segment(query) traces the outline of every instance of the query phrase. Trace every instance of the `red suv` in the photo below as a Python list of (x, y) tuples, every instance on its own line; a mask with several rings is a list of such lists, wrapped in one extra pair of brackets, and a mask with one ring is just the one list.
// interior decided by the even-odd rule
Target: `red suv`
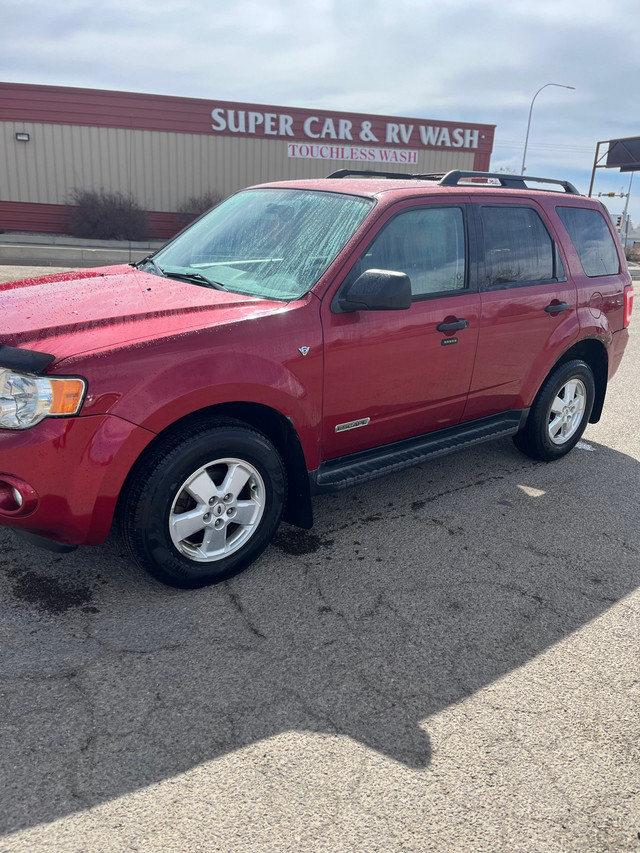
[(326, 179), (263, 185), (238, 192), (202, 217), (158, 252), (136, 264), (88, 270), (0, 285), (0, 522), (30, 540), (58, 550), (105, 541), (115, 517), (133, 557), (163, 583), (194, 588), (229, 577), (253, 562), (270, 541), (281, 519), (308, 529), (312, 524), (311, 495), (351, 486), (493, 437), (512, 435), (518, 448), (536, 459), (553, 460), (566, 454), (601, 413), (606, 390), (626, 347), (633, 292), (621, 247), (602, 204), (581, 196), (568, 182), (463, 172), (419, 176), (341, 171)]

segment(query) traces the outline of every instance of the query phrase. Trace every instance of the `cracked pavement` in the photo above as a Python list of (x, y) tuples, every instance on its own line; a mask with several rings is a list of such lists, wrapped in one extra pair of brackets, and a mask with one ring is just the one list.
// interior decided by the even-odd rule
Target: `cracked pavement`
[(117, 539), (60, 556), (31, 549), (0, 529), (0, 849), (1, 853), (119, 851), (301, 851), (439, 851), (640, 851), (640, 533), (637, 520), (640, 479), (639, 393), (640, 337), (634, 328), (626, 358), (610, 388), (602, 422), (587, 429), (584, 448), (549, 466), (520, 456), (509, 440), (498, 441), (332, 496), (315, 499), (316, 526), (307, 532), (283, 525), (273, 545), (247, 573), (218, 586), (189, 593), (162, 587), (130, 563)]

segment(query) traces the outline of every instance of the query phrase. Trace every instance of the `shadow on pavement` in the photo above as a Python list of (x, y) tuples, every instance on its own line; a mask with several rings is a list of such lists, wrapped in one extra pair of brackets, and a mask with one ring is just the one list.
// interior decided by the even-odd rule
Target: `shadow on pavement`
[(26, 548), (5, 531), (0, 532), (0, 588), (3, 616), (2, 699), (3, 735), (0, 810), (3, 832), (49, 821), (122, 795), (282, 732), (299, 731), (347, 736), (413, 768), (427, 768), (430, 762), (429, 717), (527, 662), (606, 610), (638, 585), (640, 544), (636, 512), (640, 470), (638, 461), (598, 444), (551, 465), (533, 464), (503, 440), (339, 495), (316, 500), (316, 527), (310, 533), (283, 526), (273, 546), (249, 572), (221, 586), (187, 593), (161, 587), (131, 564), (116, 541), (61, 557)]

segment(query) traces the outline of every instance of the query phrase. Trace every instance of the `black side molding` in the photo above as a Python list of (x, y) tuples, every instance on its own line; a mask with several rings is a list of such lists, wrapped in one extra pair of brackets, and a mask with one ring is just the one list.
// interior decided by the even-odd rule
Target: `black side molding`
[(529, 409), (510, 411), (453, 427), (335, 459), (322, 464), (316, 471), (310, 472), (311, 490), (316, 494), (336, 491), (405, 469), (419, 463), (454, 452), (460, 449), (497, 438), (515, 434), (525, 423)]
[(50, 354), (35, 351), (12, 347), (0, 344), (0, 367), (3, 367), (23, 372), (36, 373), (40, 373), (50, 364), (55, 360), (55, 356)]

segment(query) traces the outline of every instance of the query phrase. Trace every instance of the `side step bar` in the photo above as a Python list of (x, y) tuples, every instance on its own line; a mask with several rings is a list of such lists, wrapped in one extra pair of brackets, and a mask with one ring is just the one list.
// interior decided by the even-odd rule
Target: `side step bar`
[(515, 434), (524, 425), (529, 409), (511, 411), (380, 447), (352, 454), (323, 463), (316, 471), (310, 473), (312, 493), (318, 494), (336, 491), (372, 480), (479, 443)]

